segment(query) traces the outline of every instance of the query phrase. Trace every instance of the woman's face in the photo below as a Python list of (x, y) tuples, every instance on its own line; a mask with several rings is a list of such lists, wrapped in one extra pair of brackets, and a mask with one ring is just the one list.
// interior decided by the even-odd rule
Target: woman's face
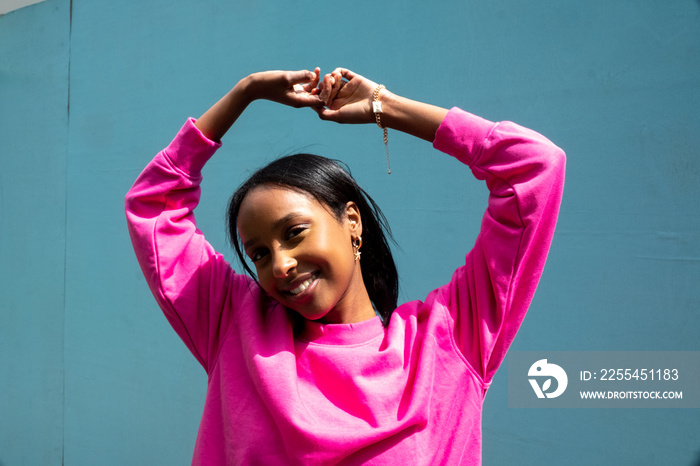
[(349, 202), (344, 215), (339, 219), (325, 207), (308, 194), (281, 187), (264, 185), (255, 188), (246, 195), (241, 205), (237, 221), (239, 233), (246, 254), (253, 262), (262, 288), (276, 300), (301, 314), (304, 318), (329, 323), (348, 323), (366, 320), (375, 316), (373, 309), (362, 280), (360, 262), (355, 260), (351, 241), (361, 235), (362, 229), (360, 216), (356, 204)]

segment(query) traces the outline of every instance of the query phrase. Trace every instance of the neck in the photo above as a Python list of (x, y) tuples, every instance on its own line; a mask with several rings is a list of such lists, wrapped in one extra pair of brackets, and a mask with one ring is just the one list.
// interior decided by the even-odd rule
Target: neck
[(376, 315), (363, 280), (362, 276), (360, 263), (357, 261), (354, 273), (353, 284), (347, 291), (334, 308), (318, 321), (325, 324), (345, 324), (361, 322), (374, 318)]

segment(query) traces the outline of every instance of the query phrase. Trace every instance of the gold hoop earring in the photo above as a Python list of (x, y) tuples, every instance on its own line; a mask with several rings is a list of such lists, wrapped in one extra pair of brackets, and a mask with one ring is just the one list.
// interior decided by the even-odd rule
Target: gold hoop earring
[(357, 239), (353, 240), (353, 252), (355, 257), (355, 261), (359, 261), (361, 254), (360, 249), (362, 245), (362, 239), (360, 235)]

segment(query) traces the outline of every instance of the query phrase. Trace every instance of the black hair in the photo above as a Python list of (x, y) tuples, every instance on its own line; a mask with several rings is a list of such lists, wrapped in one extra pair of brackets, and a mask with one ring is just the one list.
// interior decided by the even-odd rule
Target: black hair
[(339, 221), (345, 213), (347, 204), (350, 200), (358, 206), (362, 223), (362, 277), (370, 299), (385, 326), (389, 323), (390, 317), (397, 305), (398, 293), (398, 274), (391, 250), (387, 241), (387, 236), (394, 241), (386, 218), (376, 203), (358, 184), (341, 162), (311, 154), (296, 154), (277, 159), (257, 171), (235, 191), (229, 202), (227, 212), (228, 231), (230, 240), (241, 263), (247, 272), (257, 281), (257, 277), (246, 262), (237, 227), (238, 214), (243, 200), (249, 191), (261, 185), (271, 185), (284, 187), (310, 195), (321, 204), (327, 206)]

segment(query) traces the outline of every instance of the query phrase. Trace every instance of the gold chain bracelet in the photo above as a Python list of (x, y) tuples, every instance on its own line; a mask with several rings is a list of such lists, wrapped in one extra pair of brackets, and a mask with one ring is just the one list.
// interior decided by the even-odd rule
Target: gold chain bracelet
[(382, 125), (381, 120), (381, 114), (383, 113), (381, 100), (380, 102), (379, 98), (380, 94), (383, 89), (386, 89), (384, 85), (380, 84), (375, 89), (373, 93), (373, 103), (372, 101), (373, 112), (375, 115), (377, 125), (383, 130), (383, 138), (385, 147), (387, 164), (388, 174), (391, 174), (390, 162), (388, 148), (388, 133), (387, 128)]

